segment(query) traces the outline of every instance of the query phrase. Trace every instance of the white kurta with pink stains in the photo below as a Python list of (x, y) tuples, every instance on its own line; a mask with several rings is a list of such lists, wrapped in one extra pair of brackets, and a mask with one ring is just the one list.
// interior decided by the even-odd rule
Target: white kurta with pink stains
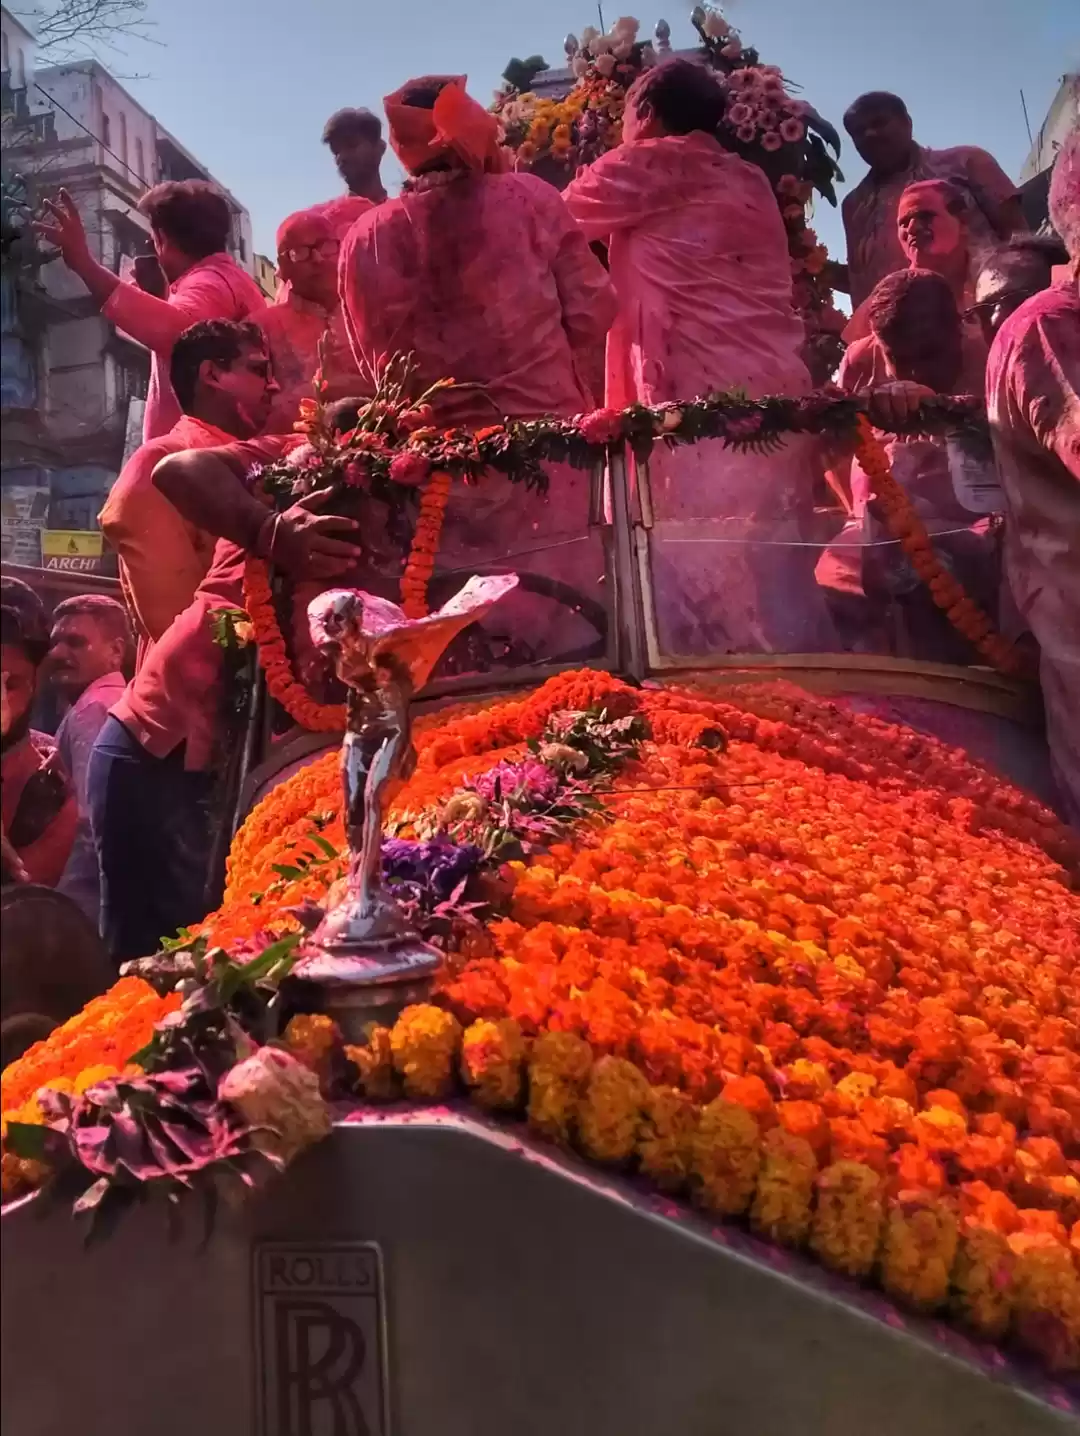
[[(791, 267), (784, 225), (768, 181), (760, 170), (727, 152), (710, 135), (698, 133), (639, 141), (619, 147), (582, 172), (562, 197), (589, 240), (605, 240), (620, 304), (619, 316), (608, 337), (606, 403), (613, 407), (693, 398), (740, 387), (752, 396), (807, 394), (813, 385), (798, 352), (805, 333), (791, 303)], [(767, 456), (734, 453), (713, 442), (671, 452), (656, 450), (650, 468), (656, 522), (651, 539), (661, 645), (668, 651), (694, 654), (715, 651), (809, 651), (832, 646), (832, 632), (813, 575), (814, 550), (799, 548), (812, 508), (814, 444), (800, 439)]]

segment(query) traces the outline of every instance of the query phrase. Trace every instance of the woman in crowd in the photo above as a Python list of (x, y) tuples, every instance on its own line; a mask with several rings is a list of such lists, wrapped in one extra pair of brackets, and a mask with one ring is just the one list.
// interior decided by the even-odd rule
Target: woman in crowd
[[(725, 113), (725, 95), (712, 73), (688, 61), (672, 60), (643, 73), (626, 96), (622, 144), (578, 175), (562, 198), (589, 241), (606, 241), (621, 309), (607, 343), (606, 404), (617, 409), (635, 402), (655, 404), (739, 387), (752, 396), (807, 394), (812, 380), (798, 353), (805, 335), (791, 303), (791, 266), (783, 220), (763, 171), (724, 149), (718, 137)], [(774, 455), (738, 454), (711, 443), (653, 457), (651, 475), (656, 520), (652, 551), (663, 648), (683, 653), (718, 651), (804, 651), (830, 647), (831, 627), (812, 575), (812, 550), (797, 548), (812, 510), (813, 444), (791, 439)], [(768, 547), (770, 539), (793, 544), (784, 548)]]

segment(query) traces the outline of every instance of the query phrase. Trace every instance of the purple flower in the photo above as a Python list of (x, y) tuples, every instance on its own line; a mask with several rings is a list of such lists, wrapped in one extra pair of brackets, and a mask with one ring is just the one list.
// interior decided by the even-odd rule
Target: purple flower
[(473, 844), (458, 845), (443, 834), (428, 841), (418, 841), (403, 839), (384, 839), (382, 846), (382, 869), (384, 878), (393, 891), (399, 884), (407, 884), (419, 890), (412, 895), (419, 897), (425, 890), (433, 900), (432, 905), (448, 900), (463, 881), (476, 871), (483, 856), (481, 849)]

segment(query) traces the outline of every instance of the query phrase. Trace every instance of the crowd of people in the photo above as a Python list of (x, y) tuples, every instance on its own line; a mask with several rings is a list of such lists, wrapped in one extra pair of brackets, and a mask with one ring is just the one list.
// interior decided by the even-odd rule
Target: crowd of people
[[(382, 355), (411, 353), (421, 389), (450, 376), (457, 384), (435, 395), (432, 422), (446, 428), (675, 400), (738, 386), (754, 396), (810, 392), (783, 218), (765, 174), (723, 144), (725, 94), (710, 71), (676, 58), (645, 72), (628, 94), (621, 144), (559, 190), (511, 166), (494, 117), (468, 96), (462, 77), (420, 77), (385, 100), (390, 142), (408, 177), (393, 199), (380, 180), (382, 122), (367, 110), (339, 111), (324, 129), (348, 193), (286, 218), (277, 230), (278, 294), (270, 305), (229, 255), (226, 200), (202, 182), (159, 185), (143, 197), (158, 266), (127, 285), (93, 258), (76, 205), (62, 192), (39, 227), (110, 318), (154, 355), (143, 443), (124, 467), (101, 512), (101, 529), (117, 553), (124, 600), (70, 599), (47, 621), (35, 597), (5, 580), (3, 603), (3, 832), (6, 875), (61, 886), (88, 912), (118, 962), (156, 950), (159, 939), (207, 911), (208, 808), (222, 760), (222, 650), (212, 639), (210, 614), (240, 605), (247, 556), (265, 558), (292, 583), (296, 612), (327, 583), (345, 581), (394, 596), (403, 553), (375, 499), (333, 516), (308, 499), (275, 516), (251, 485), (252, 471), (304, 443), (293, 427), (319, 373), (324, 400), (364, 397)], [(1080, 147), (1077, 133), (1062, 148), (1051, 191), (1052, 237), (1027, 234), (1016, 188), (984, 150), (922, 148), (902, 99), (875, 92), (853, 103), (844, 124), (869, 173), (843, 203), (849, 254), (829, 279), (852, 296), (847, 352), (835, 382), (864, 398), (900, 479), (951, 568), (1016, 641), (1036, 645), (1063, 811), (1080, 823)], [(875, 649), (960, 662), (973, 660), (885, 533), (868, 478), (847, 454), (798, 435), (772, 454), (735, 454), (708, 443), (654, 457), (652, 551), (662, 645), (678, 653)], [(543, 615), (544, 593), (588, 595), (603, 580), (603, 551), (587, 541), (596, 498), (582, 472), (552, 464), (548, 500), (496, 479), (450, 497), (442, 562), (457, 572), (535, 551), (542, 576), (508, 620), (542, 658), (559, 658), (578, 641), (570, 620)], [(936, 393), (985, 395), (993, 442), (896, 437), (894, 425)], [(69, 706), (54, 742), (30, 729), (33, 694), (44, 664)], [(823, 552), (810, 541), (823, 477), (840, 504)]]

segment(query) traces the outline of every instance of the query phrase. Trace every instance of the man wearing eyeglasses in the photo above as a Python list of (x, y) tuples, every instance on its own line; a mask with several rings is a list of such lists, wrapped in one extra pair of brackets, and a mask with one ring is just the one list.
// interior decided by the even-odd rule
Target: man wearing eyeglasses
[(337, 290), (337, 266), (341, 242), (332, 219), (321, 206), (290, 215), (280, 226), (277, 235), (278, 272), (285, 290), (279, 301), (258, 316), (271, 352), (274, 373), (281, 390), (274, 402), (266, 428), (267, 433), (290, 433), (298, 417), (302, 398), (314, 397), (316, 372), (320, 372), (325, 388), (319, 392), (328, 400), (357, 396), (364, 392), (344, 326)]

